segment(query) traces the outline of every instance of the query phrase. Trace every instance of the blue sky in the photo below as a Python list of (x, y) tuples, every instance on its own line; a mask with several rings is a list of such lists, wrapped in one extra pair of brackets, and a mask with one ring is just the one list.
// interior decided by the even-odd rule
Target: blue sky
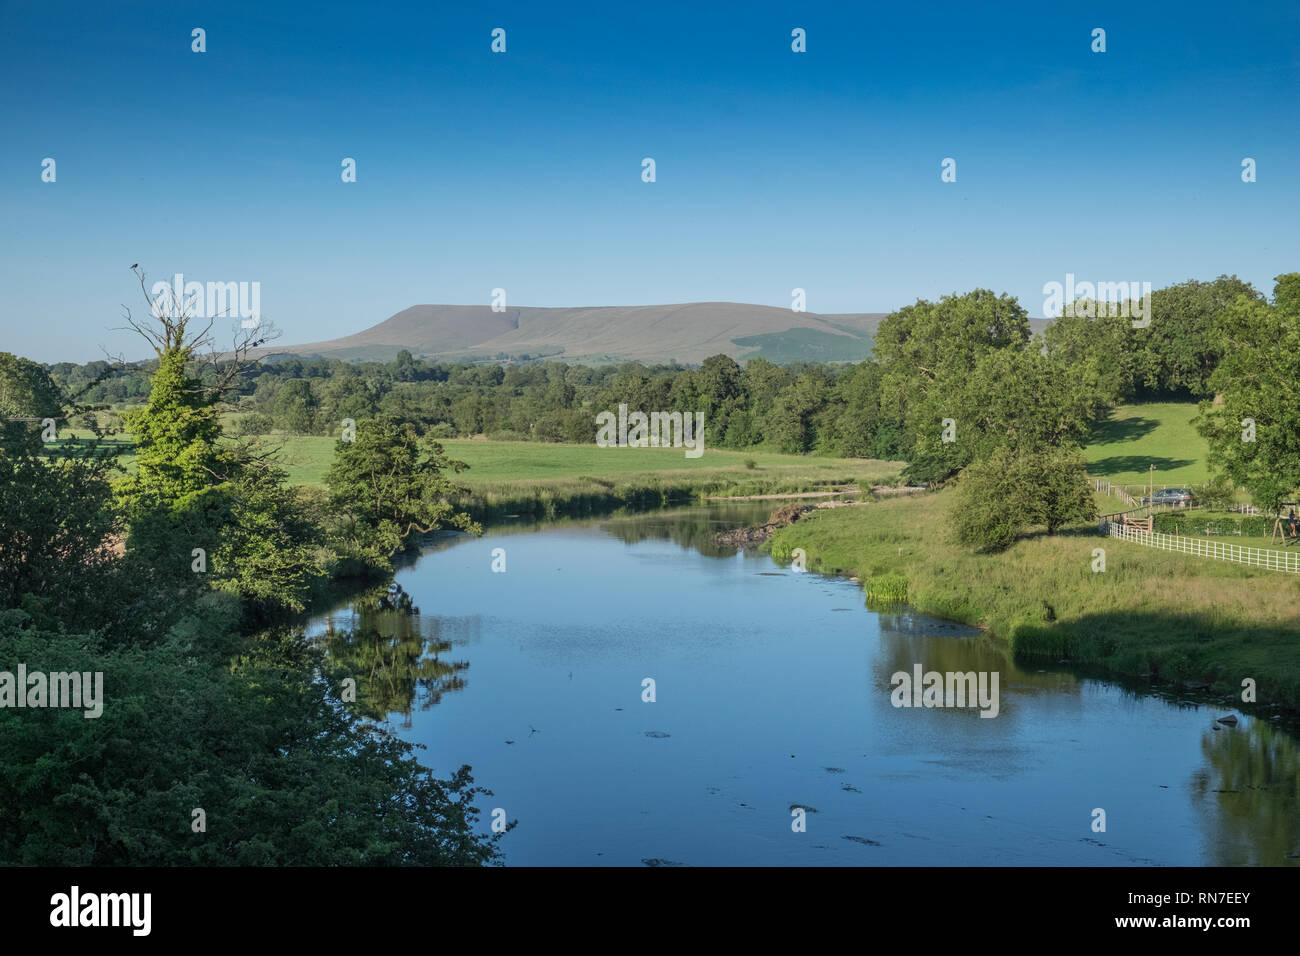
[[(263, 312), (292, 344), (351, 334), (415, 303), (488, 304), (493, 287), (506, 288), (508, 305), (563, 306), (734, 300), (789, 307), (791, 288), (804, 287), (811, 312), (889, 311), (920, 298), (985, 286), (1018, 296), (1031, 315), (1041, 315), (1046, 281), (1176, 281), (1234, 272), (1271, 294), (1273, 275), (1300, 267), (1300, 5), (1289, 3), (736, 4), (644, 4), (66, 3), (0, 2), (0, 254), (4, 261), (0, 348), (46, 361), (145, 356), (143, 344), (121, 330), (121, 304), (141, 305), (129, 266), (139, 261), (152, 280), (260, 281)], [(357, 183), (340, 182), (342, 158), (357, 159)], [(207, 30), (207, 53), (191, 53), (191, 28)], [(506, 29), (507, 53), (490, 52), (492, 28)], [(792, 28), (807, 30), (807, 53), (791, 52)], [(656, 159), (657, 182), (641, 182), (641, 158)], [(1258, 182), (1241, 182), (1242, 158), (1256, 159)], [(957, 160), (957, 182), (940, 182), (943, 158)], [(57, 182), (40, 181), (44, 157), (56, 159)], [(1091, 52), (1093, 28), (1106, 29), (1106, 53)]]

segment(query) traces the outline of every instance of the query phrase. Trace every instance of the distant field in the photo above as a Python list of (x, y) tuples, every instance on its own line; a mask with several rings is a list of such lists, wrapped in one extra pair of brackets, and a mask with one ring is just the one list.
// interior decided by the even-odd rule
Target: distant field
[[(469, 487), (485, 482), (571, 479), (586, 476), (617, 479), (652, 473), (664, 474), (735, 470), (749, 477), (829, 477), (852, 474), (873, 480), (900, 472), (902, 463), (793, 456), (757, 451), (739, 451), (707, 448), (702, 458), (686, 459), (682, 449), (638, 448), (599, 448), (594, 445), (578, 445), (449, 439), (442, 441), (451, 456), (469, 464), (472, 469), (459, 477)], [(1197, 410), (1195, 404), (1153, 403), (1119, 407), (1085, 450), (1089, 474), (1123, 484), (1146, 485), (1148, 465), (1156, 464), (1155, 486), (1204, 483), (1208, 478), (1205, 442), (1190, 423)], [(285, 464), (294, 483), (321, 484), (332, 459), (335, 438), (305, 436), (285, 439)], [(744, 461), (753, 458), (758, 470), (746, 472)]]
[[(739, 478), (878, 481), (898, 476), (903, 463), (796, 456), (759, 451), (739, 451), (707, 448), (702, 458), (687, 459), (682, 449), (638, 448), (602, 448), (583, 445), (443, 439), (448, 454), (472, 466), (459, 479), (471, 488), (489, 482), (568, 480), (586, 477), (618, 480), (653, 474), (667, 478), (697, 476), (711, 471)], [(1148, 465), (1156, 464), (1155, 486), (1204, 483), (1207, 479), (1206, 444), (1190, 423), (1197, 410), (1193, 403), (1150, 403), (1118, 407), (1085, 449), (1089, 474), (1123, 484), (1146, 486)], [(283, 445), (280, 461), (294, 484), (322, 484), (333, 457), (336, 438), (319, 436), (269, 437), (264, 440)], [(1103, 494), (1097, 503), (1103, 512), (1120, 510)], [(66, 429), (63, 434), (89, 435), (81, 429)], [(745, 469), (746, 458), (757, 461), (755, 470)], [(133, 463), (129, 455), (124, 461), (129, 469)]]
[[(583, 445), (448, 439), (441, 441), (450, 458), (466, 462), (471, 467), (456, 480), (471, 488), (487, 483), (526, 481), (545, 482), (587, 477), (614, 480), (654, 474), (667, 479), (713, 473), (733, 475), (736, 479), (806, 478), (810, 481), (879, 481), (897, 476), (904, 465), (867, 459), (837, 459), (706, 448), (701, 458), (686, 459), (683, 449), (643, 448), (600, 448), (594, 445)], [(289, 472), (291, 481), (298, 484), (322, 484), (334, 453), (336, 438), (306, 436), (283, 439), (282, 465)], [(747, 458), (756, 461), (756, 469), (745, 468)]]
[[(466, 462), (471, 467), (456, 479), (472, 489), (489, 484), (511, 483), (540, 484), (586, 478), (617, 481), (654, 477), (665, 480), (713, 477), (746, 481), (815, 484), (896, 481), (904, 463), (862, 459), (843, 459), (706, 448), (701, 458), (687, 459), (683, 449), (647, 448), (601, 448), (591, 445), (444, 439), (442, 443), (450, 458)], [(332, 462), (337, 438), (322, 436), (262, 436), (268, 447), (279, 447), (277, 462), (287, 471), (291, 484), (322, 485)], [(120, 460), (129, 473), (135, 469), (130, 439), (116, 435), (108, 441), (126, 450)], [(85, 429), (63, 429), (61, 438), (91, 436)], [(753, 470), (746, 467), (747, 459), (756, 462)], [(62, 441), (50, 444), (57, 449)]]
[(1208, 480), (1206, 443), (1191, 424), (1191, 419), (1198, 413), (1195, 403), (1149, 403), (1117, 407), (1108, 422), (1101, 426), (1085, 449), (1089, 474), (1118, 484), (1147, 485), (1149, 465), (1155, 464), (1154, 487), (1201, 484)]

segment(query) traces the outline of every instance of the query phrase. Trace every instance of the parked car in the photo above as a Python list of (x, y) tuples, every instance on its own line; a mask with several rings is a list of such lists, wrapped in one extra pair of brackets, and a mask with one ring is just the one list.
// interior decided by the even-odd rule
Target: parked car
[(1155, 492), (1150, 496), (1144, 496), (1141, 500), (1141, 505), (1183, 507), (1192, 507), (1195, 502), (1195, 497), (1189, 489), (1183, 488), (1166, 488)]

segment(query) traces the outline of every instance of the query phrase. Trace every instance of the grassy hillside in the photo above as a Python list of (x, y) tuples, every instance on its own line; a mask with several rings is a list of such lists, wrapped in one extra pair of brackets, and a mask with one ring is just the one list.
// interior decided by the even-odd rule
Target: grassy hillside
[(1206, 443), (1190, 423), (1198, 411), (1194, 403), (1148, 403), (1118, 407), (1105, 424), (1100, 427), (1085, 450), (1090, 475), (1107, 478), (1118, 484), (1147, 485), (1149, 465), (1155, 464), (1155, 487), (1200, 484), (1208, 479)]
[[(806, 550), (809, 569), (857, 575), (870, 592), (880, 582), (888, 592), (904, 581), (907, 601), (924, 612), (988, 628), (1020, 655), (1097, 666), (1117, 676), (1211, 683), (1224, 694), (1239, 692), (1243, 677), (1259, 681), (1260, 703), (1300, 707), (1300, 577), (1155, 550), (1137, 544), (1100, 537), (1090, 525), (1053, 537), (1043, 534), (1020, 541), (1000, 555), (977, 555), (951, 542), (946, 513), (951, 491), (936, 494), (878, 501), (862, 507), (822, 510), (777, 533), (770, 542), (773, 556), (787, 561), (796, 546)], [(1106, 571), (1092, 571), (1093, 548), (1105, 548)]]
[(858, 362), (870, 356), (872, 349), (872, 340), (869, 334), (862, 334), (855, 345), (846, 344), (844, 337), (812, 329), (797, 328), (781, 332), (733, 338), (735, 344), (752, 350), (745, 353), (744, 359), (761, 357), (776, 364), (785, 364), (798, 361), (841, 362)]

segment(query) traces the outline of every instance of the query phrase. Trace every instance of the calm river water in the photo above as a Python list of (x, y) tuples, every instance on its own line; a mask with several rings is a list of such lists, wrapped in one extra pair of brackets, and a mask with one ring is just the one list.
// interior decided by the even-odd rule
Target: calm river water
[[(495, 806), (520, 823), (503, 841), (508, 864), (739, 865), (1294, 864), (1300, 861), (1300, 749), (1292, 736), (1265, 720), (1242, 716), (1237, 727), (1214, 727), (1227, 708), (1183, 703), (1053, 669), (1013, 665), (979, 632), (909, 612), (873, 613), (855, 583), (784, 570), (763, 555), (718, 548), (714, 532), (765, 519), (771, 503), (696, 507), (647, 515), (493, 529), (479, 540), (462, 535), (442, 540), (396, 577), (421, 614), (343, 608), (311, 623), (335, 656), (355, 663), (362, 705), (406, 739), (426, 745), (421, 759), (443, 775), (465, 762), (494, 796), (479, 799), (485, 827)], [(977, 709), (893, 707), (891, 675), (918, 665), (926, 671), (1000, 673), (998, 716), (982, 719)], [(806, 832), (793, 832), (793, 807), (806, 810)], [(655, 702), (643, 702), (644, 679), (653, 679)], [(1095, 809), (1105, 810), (1105, 832), (1093, 830)]]

